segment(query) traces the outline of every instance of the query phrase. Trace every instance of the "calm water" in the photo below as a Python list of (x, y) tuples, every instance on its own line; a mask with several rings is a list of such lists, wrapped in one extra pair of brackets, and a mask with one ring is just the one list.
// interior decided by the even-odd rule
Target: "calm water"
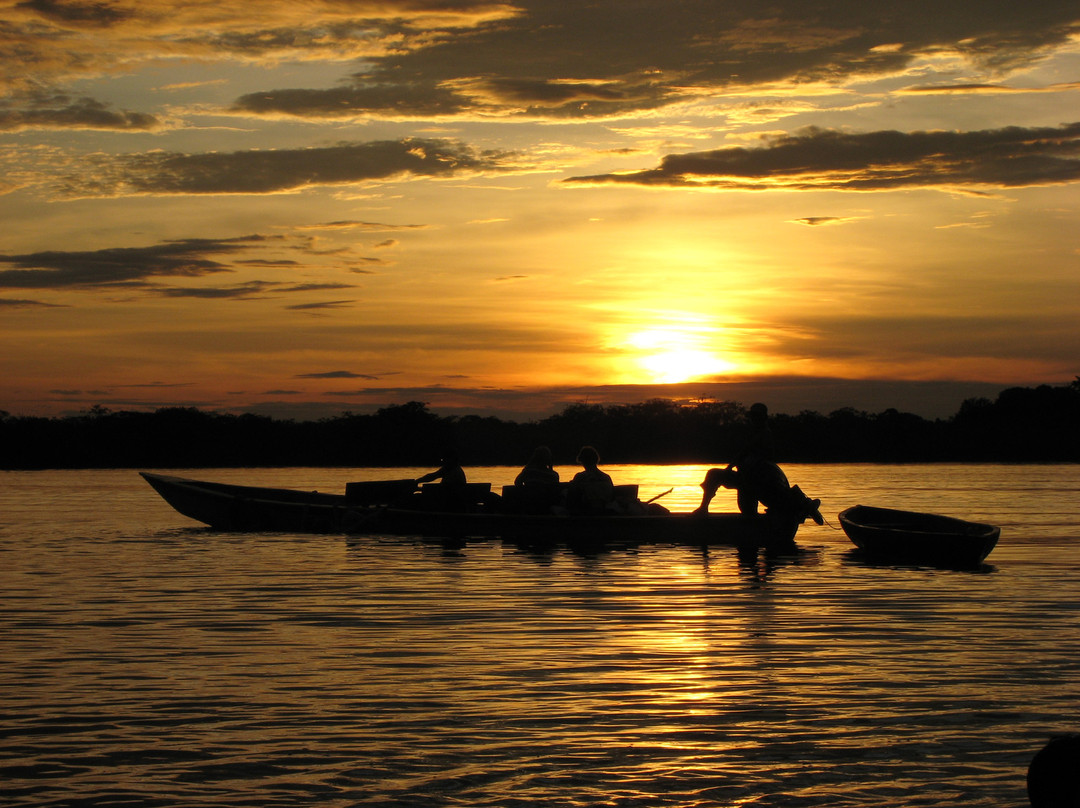
[[(0, 803), (20, 806), (1025, 806), (1023, 779), (1029, 758), (1053, 732), (1080, 730), (1080, 466), (866, 466), (786, 466), (791, 480), (821, 499), (832, 526), (841, 508), (860, 503), (936, 511), (1001, 524), (1003, 540), (978, 573), (865, 565), (852, 557), (844, 534), (810, 524), (799, 533), (804, 556), (775, 564), (739, 562), (731, 551), (656, 546), (584, 557), (561, 551), (536, 557), (491, 540), (456, 550), (396, 538), (209, 533), (174, 512), (132, 471), (0, 472)], [(207, 479), (336, 491), (349, 479), (413, 476), (413, 470), (259, 469), (182, 472)], [(662, 501), (676, 511), (695, 505), (702, 467), (609, 467), (617, 482), (640, 482), (643, 499), (675, 486)], [(471, 470), (470, 479), (507, 483), (517, 469)], [(723, 491), (713, 509), (734, 507)]]

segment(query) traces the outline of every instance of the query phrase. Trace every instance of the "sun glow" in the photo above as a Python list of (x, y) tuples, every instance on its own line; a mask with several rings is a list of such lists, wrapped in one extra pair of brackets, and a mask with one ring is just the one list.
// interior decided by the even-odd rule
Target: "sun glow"
[(688, 326), (666, 326), (635, 332), (625, 342), (637, 356), (636, 361), (640, 368), (649, 373), (651, 383), (672, 384), (685, 382), (736, 370), (735, 364), (717, 355), (708, 345), (717, 337), (715, 328), (698, 325)]

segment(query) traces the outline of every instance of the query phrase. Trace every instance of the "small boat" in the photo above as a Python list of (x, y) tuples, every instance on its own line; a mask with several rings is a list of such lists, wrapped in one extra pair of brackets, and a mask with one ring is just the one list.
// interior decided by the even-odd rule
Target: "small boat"
[[(688, 513), (591, 514), (522, 512), (502, 507), (510, 498), (491, 497), (489, 484), (468, 484), (476, 502), (471, 508), (447, 510), (438, 501), (439, 486), (422, 486), (418, 492), (412, 479), (347, 484), (345, 495), (216, 483), (140, 471), (140, 475), (179, 513), (218, 530), (237, 531), (368, 534), (453, 539), (498, 538), (529, 544), (557, 544), (599, 546), (621, 543), (668, 543), (754, 547), (779, 550), (794, 548), (794, 538), (802, 519), (771, 514), (722, 513), (703, 515)], [(638, 486), (625, 486), (635, 494)]]
[(896, 561), (956, 567), (970, 567), (979, 565), (995, 547), (1000, 535), (1000, 527), (940, 515), (860, 505), (843, 510), (838, 516), (844, 531), (855, 545), (870, 559)]

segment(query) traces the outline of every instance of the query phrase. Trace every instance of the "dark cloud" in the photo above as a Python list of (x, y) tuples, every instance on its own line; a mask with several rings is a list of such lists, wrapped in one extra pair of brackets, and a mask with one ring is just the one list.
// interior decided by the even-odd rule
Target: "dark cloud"
[(498, 170), (502, 154), (476, 151), (464, 144), (445, 140), (408, 139), (341, 144), (331, 147), (190, 154), (159, 152), (132, 154), (115, 157), (102, 156), (81, 175), (69, 177), (63, 184), (63, 193), (68, 196), (118, 196), (148, 194), (258, 194), (287, 191), (312, 186), (326, 186), (389, 180), (404, 177), (446, 177), (460, 174)]
[(117, 110), (109, 105), (88, 97), (74, 98), (62, 93), (25, 93), (0, 101), (0, 131), (18, 131), (32, 129), (74, 129), (128, 131), (151, 131), (161, 128), (161, 122), (153, 115), (125, 110)]
[(281, 287), (278, 291), (288, 292), (292, 293), (297, 292), (324, 291), (356, 288), (355, 285), (340, 283), (310, 283), (308, 284), (299, 284)]
[[(252, 235), (233, 239), (190, 239), (137, 248), (113, 248), (94, 251), (53, 251), (19, 255), (0, 255), (0, 264), (9, 264), (17, 268), (0, 270), (0, 288), (23, 288), (48, 289), (133, 288), (143, 292), (171, 298), (248, 300), (275, 295), (317, 292), (356, 288), (352, 283), (301, 283), (255, 280), (227, 285), (179, 286), (154, 283), (155, 278), (197, 278), (236, 271), (234, 267), (279, 267), (293, 269), (299, 266), (295, 263), (241, 259), (230, 265), (217, 259), (271, 246), (282, 246), (281, 238)], [(0, 306), (39, 306), (44, 304), (23, 300), (7, 302), (0, 298)], [(311, 304), (316, 308), (327, 304)]]
[[(947, 417), (955, 415), (964, 399), (976, 397), (994, 398), (1005, 385), (972, 381), (917, 382), (875, 379), (855, 380), (824, 377), (775, 376), (767, 378), (749, 378), (743, 381), (703, 382), (663, 385), (610, 385), (496, 389), (464, 386), (374, 387), (323, 393), (338, 402), (327, 407), (375, 408), (405, 401), (422, 401), (441, 414), (488, 414), (525, 421), (539, 419), (563, 410), (567, 406), (585, 401), (605, 405), (633, 404), (655, 398), (689, 401), (711, 400), (739, 402), (746, 406), (756, 401), (766, 402), (772, 413), (797, 414), (804, 411), (827, 413), (847, 407), (873, 412), (894, 408), (928, 417)], [(312, 403), (310, 413), (335, 414)], [(261, 406), (264, 411), (274, 411), (273, 403)]]
[(840, 224), (854, 220), (848, 217), (818, 216), (809, 216), (791, 220), (795, 223), (810, 226), (819, 226)]
[(193, 386), (193, 382), (168, 382), (152, 381), (154, 382), (115, 385), (118, 388), (123, 389), (146, 388), (154, 389), (163, 388), (180, 388)]
[(64, 23), (72, 23), (89, 24), (95, 26), (109, 26), (130, 17), (134, 14), (117, 7), (114, 3), (98, 2), (78, 2), (74, 0), (66, 0), (62, 3), (55, 0), (27, 0), (16, 4), (16, 8), (33, 11), (45, 18)]
[(52, 251), (15, 255), (0, 255), (0, 265), (7, 264), (16, 268), (0, 270), (0, 288), (82, 288), (120, 285), (153, 277), (198, 277), (232, 271), (228, 266), (210, 257), (240, 252), (264, 241), (259, 235), (229, 239), (189, 239), (166, 242), (148, 247), (124, 248), (110, 248), (93, 251)]
[(387, 118), (436, 118), (460, 113), (471, 106), (467, 98), (444, 88), (416, 83), (383, 84), (371, 85), (359, 84), (355, 86), (313, 90), (291, 89), (266, 91), (242, 96), (233, 104), (233, 111), (255, 114), (282, 114), (301, 117), (320, 118), (354, 117), (363, 114)]
[(800, 0), (779, 0), (765, 5), (757, 0), (658, 2), (654, 0), (605, 0), (573, 4), (562, 0), (520, 0), (514, 16), (459, 30), (433, 28), (385, 54), (366, 59), (367, 70), (353, 75), (345, 86), (331, 89), (284, 89), (246, 95), (236, 101), (236, 111), (317, 118), (380, 117), (437, 117), (458, 115), (596, 118), (646, 110), (692, 97), (710, 97), (762, 83), (817, 81), (837, 82), (901, 70), (920, 54), (949, 49), (986, 68), (1002, 71), (1029, 63), (1049, 47), (1064, 44), (1080, 29), (1080, 18), (1074, 0), (1044, 0), (1037, 4), (966, 0), (945, 4), (914, 0), (875, 4), (852, 0), (810, 5)]
[(658, 168), (629, 173), (568, 178), (564, 183), (581, 185), (614, 184), (754, 190), (771, 188), (805, 190), (855, 190), (870, 191), (906, 188), (979, 186), (1012, 187), (1068, 183), (1080, 180), (1080, 122), (1056, 128), (1009, 128), (966, 132), (945, 131), (848, 133), (814, 128), (791, 135), (764, 138), (762, 148), (737, 147), (665, 156)]
[(357, 302), (354, 300), (338, 300), (332, 301), (315, 302), (304, 304), (295, 304), (286, 306), (286, 309), (300, 311), (318, 311), (342, 308), (346, 308)]
[(23, 308), (60, 307), (55, 304), (51, 304), (32, 300), (22, 299), (0, 298), (0, 310), (5, 308), (10, 309)]
[(154, 291), (167, 297), (180, 298), (211, 299), (253, 299), (264, 296), (264, 292), (280, 285), (261, 281), (253, 281), (242, 284), (222, 287), (153, 287)]
[(336, 370), (336, 371), (302, 374), (295, 376), (295, 378), (322, 379), (360, 379), (375, 380), (379, 378), (378, 376), (366, 374), (360, 374), (345, 370)]

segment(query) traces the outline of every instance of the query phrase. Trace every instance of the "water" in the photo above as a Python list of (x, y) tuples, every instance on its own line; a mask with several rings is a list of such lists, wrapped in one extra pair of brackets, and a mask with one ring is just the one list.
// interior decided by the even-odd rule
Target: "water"
[[(732, 551), (655, 546), (585, 557), (563, 551), (531, 556), (492, 540), (456, 549), (396, 538), (212, 533), (176, 514), (132, 471), (0, 472), (0, 802), (17, 806), (1023, 806), (1025, 766), (1051, 733), (1079, 730), (1080, 672), (1080, 468), (1073, 466), (835, 466), (787, 466), (791, 480), (822, 500), (826, 518), (857, 502), (940, 512), (1001, 524), (1003, 540), (978, 572), (863, 565), (841, 531), (807, 524), (798, 537), (807, 552), (796, 559), (740, 563)], [(412, 476), (415, 470), (258, 469), (181, 472), (206, 479), (335, 491), (351, 479)], [(639, 482), (644, 500), (674, 486), (662, 501), (676, 511), (695, 506), (702, 467), (609, 467), (616, 482)], [(517, 469), (470, 469), (470, 479), (509, 483)], [(721, 492), (713, 510), (732, 507), (731, 492)]]

